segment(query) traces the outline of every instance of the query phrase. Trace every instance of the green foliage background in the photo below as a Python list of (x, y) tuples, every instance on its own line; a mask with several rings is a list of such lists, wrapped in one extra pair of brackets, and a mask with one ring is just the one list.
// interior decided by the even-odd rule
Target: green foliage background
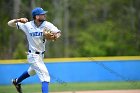
[[(47, 15), (47, 20), (51, 22), (59, 28), (62, 32), (62, 37), (58, 40), (54, 42), (48, 42), (46, 46), (46, 57), (77, 57), (100, 56), (117, 56), (140, 55), (140, 8), (139, 3), (140, 5), (140, 0), (32, 0), (19, 0), (22, 2), (19, 8), (21, 8), (16, 13), (18, 14), (18, 18), (22, 17), (26, 17), (30, 20), (32, 20), (31, 15), (31, 11), (33, 7), (31, 7), (31, 1), (35, 3), (34, 7), (39, 6), (49, 11)], [(0, 48), (1, 52), (0, 53), (0, 59), (26, 58), (26, 53), (25, 53), (28, 48), (26, 37), (23, 32), (14, 28), (8, 27), (7, 22), (15, 17), (13, 17), (14, 6), (16, 5), (13, 0), (7, 1), (9, 0), (1, 0), (0, 3), (1, 8), (0, 9), (1, 14), (0, 15)], [(66, 2), (68, 6), (66, 10), (68, 11), (67, 20), (67, 36), (65, 30), (66, 24), (65, 25), (66, 18), (65, 20), (66, 13), (65, 8)], [(66, 45), (67, 41), (69, 43)]]

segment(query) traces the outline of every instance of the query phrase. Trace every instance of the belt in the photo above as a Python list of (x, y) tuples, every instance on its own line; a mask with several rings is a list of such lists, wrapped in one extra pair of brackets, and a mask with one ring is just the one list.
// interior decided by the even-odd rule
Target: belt
[[(35, 51), (37, 52), (33, 52), (33, 53), (37, 54), (44, 54), (45, 52), (46, 51), (42, 52)], [(30, 53), (32, 53), (31, 51), (32, 50), (27, 51)]]

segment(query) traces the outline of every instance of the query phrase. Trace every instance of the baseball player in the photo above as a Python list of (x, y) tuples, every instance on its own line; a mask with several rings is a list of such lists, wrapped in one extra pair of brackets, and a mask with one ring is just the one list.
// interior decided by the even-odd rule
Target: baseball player
[(48, 93), (48, 84), (50, 81), (50, 77), (47, 69), (43, 61), (45, 49), (45, 45), (48, 40), (55, 40), (61, 36), (61, 31), (51, 23), (45, 20), (47, 11), (44, 11), (42, 8), (38, 7), (37, 7), (32, 10), (32, 14), (33, 20), (28, 22), (28, 19), (26, 18), (22, 18), (10, 20), (8, 23), (9, 26), (13, 27), (17, 27), (17, 29), (20, 29), (26, 34), (29, 46), (29, 48), (27, 56), (28, 62), (30, 65), (29, 69), (22, 74), (18, 78), (12, 79), (12, 82), (13, 84), (16, 88), (18, 93), (22, 93), (21, 84), (22, 81), (27, 78), (36, 74), (37, 74), (39, 78), (42, 83), (42, 93)]

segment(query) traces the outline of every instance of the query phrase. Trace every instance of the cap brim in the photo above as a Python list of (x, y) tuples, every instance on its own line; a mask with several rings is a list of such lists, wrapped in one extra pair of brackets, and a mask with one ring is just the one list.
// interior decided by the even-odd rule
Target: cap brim
[(40, 13), (41, 14), (45, 14), (49, 11), (42, 11), (44, 12)]

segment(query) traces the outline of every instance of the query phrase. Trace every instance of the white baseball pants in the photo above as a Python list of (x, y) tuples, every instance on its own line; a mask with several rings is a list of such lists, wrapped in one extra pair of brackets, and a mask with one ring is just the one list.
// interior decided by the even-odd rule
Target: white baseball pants
[(50, 82), (50, 77), (47, 69), (43, 61), (44, 55), (45, 54), (38, 54), (32, 53), (28, 53), (27, 57), (28, 61), (30, 64), (30, 66), (28, 70), (28, 74), (31, 76), (35, 75), (36, 74), (37, 74), (41, 82), (47, 81), (45, 82)]

